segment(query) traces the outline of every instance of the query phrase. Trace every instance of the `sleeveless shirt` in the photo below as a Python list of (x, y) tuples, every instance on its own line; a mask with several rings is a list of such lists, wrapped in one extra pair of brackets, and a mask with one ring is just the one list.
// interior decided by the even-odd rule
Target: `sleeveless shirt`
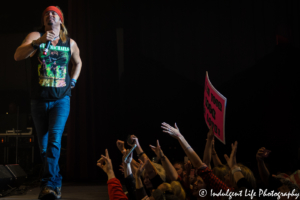
[(37, 48), (37, 51), (33, 57), (31, 57), (31, 99), (50, 100), (55, 100), (60, 99), (66, 96), (66, 95), (71, 96), (71, 82), (68, 70), (68, 66), (70, 59), (71, 55), (70, 42), (69, 36), (64, 44), (60, 39), (56, 46), (50, 45), (47, 55), (43, 55), (43, 51), (45, 47), (45, 43), (40, 44), (39, 48)]

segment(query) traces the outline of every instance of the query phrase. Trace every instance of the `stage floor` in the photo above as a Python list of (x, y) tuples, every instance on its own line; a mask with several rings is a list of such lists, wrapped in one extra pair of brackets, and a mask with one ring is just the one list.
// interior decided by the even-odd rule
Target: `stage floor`
[[(97, 184), (93, 184), (73, 183), (63, 183), (62, 190), (62, 200), (66, 199), (67, 200), (109, 200), (107, 185), (105, 183)], [(5, 197), (2, 197), (1, 200), (21, 200), (19, 199), (26, 200), (37, 200), (39, 195), (40, 189), (39, 187), (35, 187), (34, 189), (28, 190), (26, 194), (22, 195)], [(123, 188), (124, 190), (124, 185)]]

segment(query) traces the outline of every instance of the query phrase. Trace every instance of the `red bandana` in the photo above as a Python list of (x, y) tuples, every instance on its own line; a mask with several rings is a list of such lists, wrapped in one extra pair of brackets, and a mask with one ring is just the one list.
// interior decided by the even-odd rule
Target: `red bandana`
[(53, 11), (57, 13), (59, 16), (62, 22), (63, 22), (63, 16), (61, 12), (57, 7), (53, 6), (48, 6), (50, 7), (47, 7), (44, 11), (42, 15), (43, 18), (45, 14), (45, 13), (49, 11)]

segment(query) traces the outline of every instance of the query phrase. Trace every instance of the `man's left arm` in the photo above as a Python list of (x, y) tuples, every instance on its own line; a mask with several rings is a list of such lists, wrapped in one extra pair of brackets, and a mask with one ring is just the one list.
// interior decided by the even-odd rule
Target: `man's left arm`
[(77, 82), (77, 80), (79, 76), (81, 71), (82, 63), (80, 56), (80, 52), (78, 47), (75, 41), (71, 39), (70, 41), (71, 51), (71, 60), (72, 64), (71, 79), (75, 79)]

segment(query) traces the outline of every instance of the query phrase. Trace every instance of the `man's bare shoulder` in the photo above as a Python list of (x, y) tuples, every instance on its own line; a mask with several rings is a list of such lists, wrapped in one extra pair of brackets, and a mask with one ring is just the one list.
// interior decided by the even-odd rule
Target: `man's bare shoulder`
[(70, 37), (70, 45), (72, 49), (74, 47), (72, 46), (77, 47), (77, 43), (72, 39)]
[(40, 33), (38, 32), (32, 32), (28, 34), (24, 40), (23, 43), (30, 43), (34, 40), (36, 40), (41, 37)]
[(33, 40), (37, 39), (41, 37), (41, 34), (38, 32), (32, 32), (28, 34), (26, 38), (35, 38)]
[(71, 53), (73, 56), (73, 53), (78, 54), (79, 53), (79, 49), (76, 42), (72, 39), (70, 37), (70, 41)]

